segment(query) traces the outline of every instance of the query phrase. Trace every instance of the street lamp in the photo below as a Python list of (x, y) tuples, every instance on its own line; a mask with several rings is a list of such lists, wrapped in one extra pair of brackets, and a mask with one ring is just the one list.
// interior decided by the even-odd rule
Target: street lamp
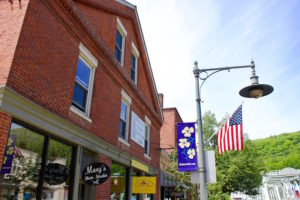
[[(250, 77), (251, 85), (244, 88), (239, 92), (240, 95), (247, 98), (254, 98), (256, 99), (260, 97), (265, 96), (273, 92), (273, 87), (269, 85), (263, 84), (258, 84), (258, 77), (255, 73), (255, 65), (253, 60), (250, 65), (225, 67), (219, 68), (215, 68), (199, 69), (197, 61), (194, 61), (194, 67), (193, 72), (195, 76), (196, 99), (197, 111), (197, 124), (199, 132), (198, 139), (197, 153), (198, 167), (198, 171), (200, 174), (200, 200), (207, 200), (206, 181), (206, 175), (204, 153), (203, 130), (202, 125), (201, 102), (200, 90), (205, 81), (212, 75), (218, 72), (226, 70), (245, 68), (252, 68), (252, 76)], [(200, 77), (200, 73), (204, 73), (207, 75), (204, 77)], [(199, 79), (202, 81), (200, 88), (199, 86)], [(207, 72), (211, 72), (210, 74)]]

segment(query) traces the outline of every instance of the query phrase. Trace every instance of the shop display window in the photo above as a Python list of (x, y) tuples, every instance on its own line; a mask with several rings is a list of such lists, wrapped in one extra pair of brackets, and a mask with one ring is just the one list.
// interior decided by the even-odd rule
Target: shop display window
[(63, 200), (68, 199), (72, 182), (70, 178), (73, 170), (71, 168), (73, 150), (72, 146), (65, 144), (46, 135), (41, 134), (35, 131), (13, 122), (8, 137), (2, 166), (0, 176), (0, 199), (6, 200), (11, 199), (23, 200), (40, 199), (51, 200), (49, 199)]
[(125, 166), (120, 165), (116, 163), (112, 163), (111, 168), (111, 180), (110, 199), (113, 200), (125, 200), (126, 189), (126, 185), (127, 181), (126, 180), (126, 176), (127, 170)]

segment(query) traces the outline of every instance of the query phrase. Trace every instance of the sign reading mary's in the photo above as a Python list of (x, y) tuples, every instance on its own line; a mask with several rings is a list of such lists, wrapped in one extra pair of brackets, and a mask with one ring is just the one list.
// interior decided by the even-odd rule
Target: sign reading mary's
[(196, 145), (196, 141), (195, 143), (196, 138), (195, 136), (196, 132), (195, 127), (195, 123), (177, 123), (177, 143), (178, 163), (178, 171), (197, 171), (197, 164)]

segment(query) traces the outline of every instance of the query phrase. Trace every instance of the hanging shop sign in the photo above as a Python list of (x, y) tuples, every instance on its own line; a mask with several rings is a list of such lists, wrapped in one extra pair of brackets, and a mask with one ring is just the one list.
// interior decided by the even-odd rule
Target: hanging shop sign
[(95, 162), (86, 166), (83, 170), (81, 176), (82, 180), (87, 184), (92, 185), (98, 185), (103, 183), (109, 178), (110, 174), (110, 169), (105, 163), (101, 162)]
[(156, 192), (156, 177), (147, 177), (144, 176), (140, 177), (132, 177), (132, 193), (135, 194), (155, 194)]
[(178, 171), (197, 171), (197, 162), (196, 147), (195, 138), (196, 140), (195, 133), (196, 133), (195, 128), (195, 123), (177, 123), (177, 143), (178, 163)]
[(15, 150), (16, 136), (14, 135), (10, 135), (7, 141), (7, 142), (3, 157), (3, 161), (1, 170), (1, 174), (10, 174), (12, 166), (13, 158), (14, 158)]
[(45, 182), (46, 182), (51, 185), (57, 185), (61, 184), (65, 182), (67, 178), (68, 171), (66, 166), (58, 163), (48, 163), (45, 169), (45, 174), (44, 178)]

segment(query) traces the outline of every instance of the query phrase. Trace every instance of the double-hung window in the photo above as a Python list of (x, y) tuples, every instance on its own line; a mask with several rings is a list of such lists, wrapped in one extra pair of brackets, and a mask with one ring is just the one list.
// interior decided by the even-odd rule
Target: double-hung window
[(117, 26), (116, 35), (115, 52), (115, 58), (123, 67), (124, 61), (124, 57), (125, 45), (125, 41), (127, 34), (127, 32), (124, 27), (119, 18), (117, 16)]
[(138, 65), (138, 61), (139, 53), (135, 45), (133, 44), (135, 43), (132, 43), (132, 47), (131, 62), (131, 74), (130, 72), (131, 79), (136, 85), (137, 83), (137, 75)]
[(150, 131), (151, 123), (150, 119), (146, 116), (145, 117), (145, 139), (144, 154), (149, 157), (150, 157)]
[(73, 96), (72, 105), (71, 110), (76, 112), (78, 114), (85, 117), (89, 117), (91, 101), (93, 84), (94, 79), (95, 69), (96, 68), (98, 63), (94, 56), (80, 43), (79, 50), (80, 48), (80, 54), (78, 60), (75, 81)]
[(129, 121), (129, 117), (130, 109), (131, 99), (126, 93), (124, 90), (122, 90), (121, 95), (122, 96), (121, 101), (120, 121), (119, 138), (123, 141), (128, 142), (128, 137)]

